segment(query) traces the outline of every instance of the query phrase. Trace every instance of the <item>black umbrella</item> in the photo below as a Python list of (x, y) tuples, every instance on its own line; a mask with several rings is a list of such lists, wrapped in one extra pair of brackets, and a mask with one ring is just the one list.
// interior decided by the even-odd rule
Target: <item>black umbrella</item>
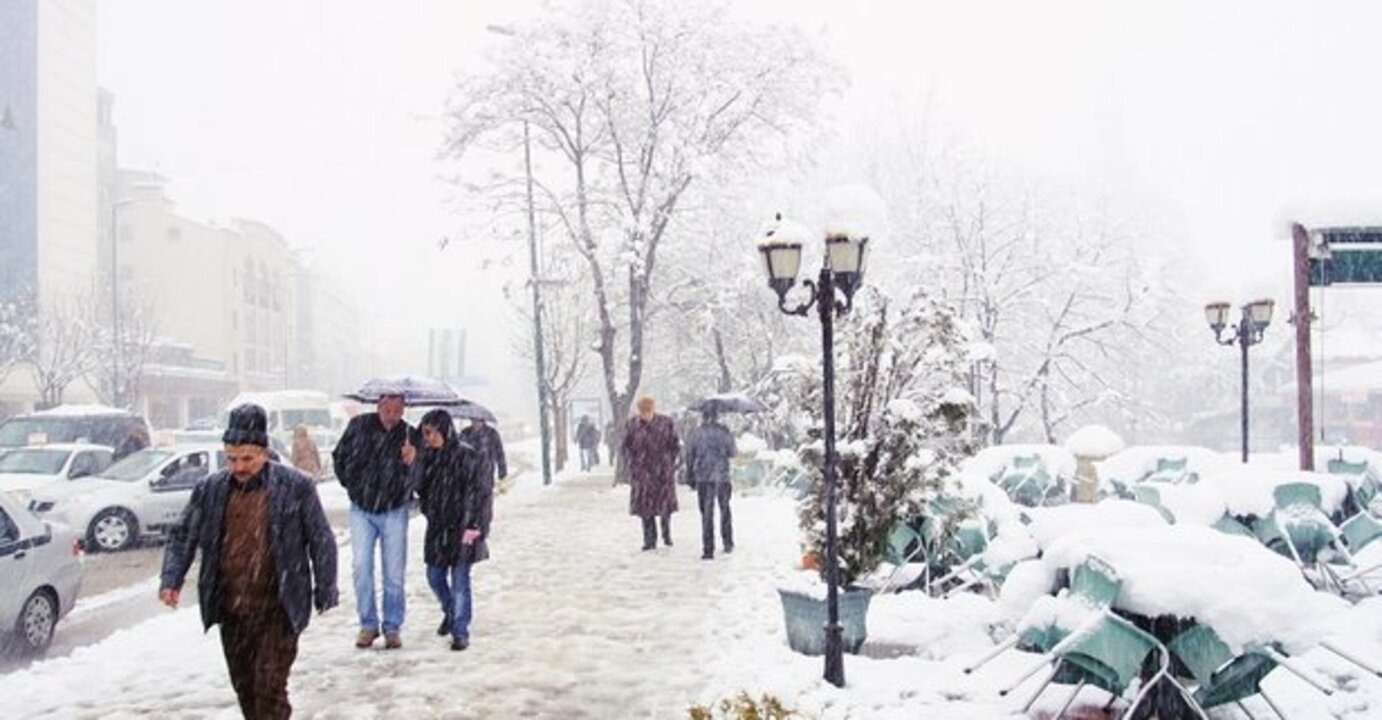
[(743, 413), (754, 413), (768, 411), (767, 406), (755, 399), (740, 393), (728, 393), (707, 396), (693, 403), (688, 409), (704, 414)]
[(423, 376), (397, 375), (371, 379), (366, 382), (354, 393), (347, 394), (343, 397), (365, 403), (376, 403), (381, 397), (392, 395), (402, 396), (406, 405), (413, 406), (457, 406), (466, 402), (446, 383), (436, 379)]
[(496, 419), (493, 413), (486, 408), (476, 403), (466, 400), (462, 400), (458, 405), (448, 408), (448, 412), (455, 418), (476, 419), (485, 421), (489, 423), (495, 423)]

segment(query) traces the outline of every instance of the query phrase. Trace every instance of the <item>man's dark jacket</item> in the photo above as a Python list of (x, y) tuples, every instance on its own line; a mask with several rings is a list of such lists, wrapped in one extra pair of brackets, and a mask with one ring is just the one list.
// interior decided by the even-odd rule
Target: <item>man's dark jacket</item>
[(412, 499), (416, 482), (416, 473), (402, 461), (402, 449), (406, 440), (421, 452), (422, 441), (418, 431), (401, 420), (390, 429), (385, 430), (376, 413), (364, 413), (351, 420), (333, 451), (333, 463), (338, 480), (354, 505), (369, 513), (382, 513), (402, 507)]
[(459, 434), (460, 440), (476, 449), (489, 460), (491, 467), (491, 478), (496, 471), (499, 478), (505, 478), (508, 474), (506, 459), (501, 437), (496, 428), (486, 424), (477, 427), (473, 425), (465, 427)]
[[(274, 559), (279, 600), (295, 631), (300, 633), (308, 624), (313, 606), (321, 612), (338, 604), (337, 575), (337, 545), (311, 478), (289, 467), (270, 462), (262, 469), (264, 485), (268, 492), (270, 545)], [(220, 557), (226, 503), (232, 480), (228, 470), (221, 470), (195, 486), (179, 522), (169, 530), (161, 574), (161, 588), (181, 589), (197, 549), (201, 551), (198, 587), (199, 603), (204, 626), (208, 629), (221, 620)]]

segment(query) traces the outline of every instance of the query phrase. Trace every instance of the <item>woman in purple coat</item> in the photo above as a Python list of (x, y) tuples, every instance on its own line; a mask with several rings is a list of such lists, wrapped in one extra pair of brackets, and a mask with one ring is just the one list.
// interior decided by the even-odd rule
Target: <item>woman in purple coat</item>
[(678, 509), (675, 482), (675, 470), (681, 445), (671, 419), (667, 416), (655, 414), (655, 402), (650, 396), (641, 396), (636, 403), (638, 414), (628, 421), (621, 446), (624, 461), (629, 472), (630, 490), (630, 514), (641, 518), (644, 538), (643, 551), (656, 548), (657, 530), (655, 518), (661, 518), (662, 539), (665, 545), (672, 545), (670, 534), (670, 515)]

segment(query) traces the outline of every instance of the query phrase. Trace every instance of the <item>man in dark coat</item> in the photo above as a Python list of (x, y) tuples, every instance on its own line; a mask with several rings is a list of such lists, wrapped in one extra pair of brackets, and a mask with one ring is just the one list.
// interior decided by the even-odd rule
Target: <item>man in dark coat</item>
[(401, 648), (401, 630), (406, 610), (405, 580), (409, 507), (415, 491), (415, 479), (411, 468), (421, 441), (417, 431), (403, 421), (404, 399), (400, 396), (383, 396), (377, 401), (377, 412), (358, 415), (350, 421), (333, 452), (333, 463), (338, 480), (350, 497), (350, 525), (353, 561), (353, 578), (360, 628), (356, 640), (356, 648), (369, 648), (380, 635), (381, 625), (377, 607), (374, 577), (375, 549), (378, 545), (383, 581), (383, 610), (382, 629), (385, 639), (385, 650)]
[(675, 482), (675, 473), (680, 444), (673, 422), (668, 416), (655, 414), (655, 401), (650, 396), (641, 396), (637, 402), (638, 414), (628, 421), (621, 447), (624, 463), (628, 470), (630, 486), (630, 514), (641, 517), (644, 537), (643, 550), (653, 550), (656, 546), (657, 536), (656, 517), (661, 519), (662, 538), (665, 545), (672, 545), (670, 534), (670, 515), (678, 509)]
[(502, 480), (507, 477), (507, 465), (502, 440), (498, 431), (482, 419), (476, 418), (471, 420), (471, 425), (460, 432), (459, 439), (477, 450), (490, 461), (491, 481), (494, 477), (497, 470), (497, 479)]
[(581, 454), (581, 471), (588, 471), (599, 463), (598, 446), (600, 442), (600, 432), (588, 416), (581, 416), (576, 433), (576, 438)]
[(159, 599), (168, 606), (177, 607), (183, 582), (198, 549), (201, 553), (198, 588), (201, 617), (206, 630), (219, 623), (224, 655), (241, 710), (246, 718), (287, 718), (292, 713), (287, 694), (287, 679), (296, 656), (298, 637), (308, 624), (313, 606), (321, 613), (337, 604), (335, 541), (311, 477), (267, 459), (267, 419), (262, 407), (244, 404), (232, 410), (224, 438), (227, 467), (196, 485), (178, 523), (169, 530), (161, 574)]
[(418, 490), (421, 512), (427, 519), (424, 550), (428, 581), (442, 607), (443, 619), (437, 634), (452, 636), (451, 649), (457, 651), (468, 648), (473, 608), (471, 585), (471, 566), (489, 557), (487, 541), (492, 517), (493, 482), (488, 460), (475, 449), (458, 439), (450, 415), (444, 409), (430, 411), (420, 422), (424, 443), (421, 458), (421, 478)]
[(686, 467), (691, 483), (697, 490), (702, 526), (703, 560), (711, 560), (714, 555), (714, 512), (718, 502), (721, 516), (720, 524), (722, 545), (725, 553), (730, 553), (734, 548), (730, 502), (733, 490), (730, 474), (730, 459), (738, 453), (733, 436), (714, 414), (707, 414), (699, 427), (692, 432), (687, 442)]

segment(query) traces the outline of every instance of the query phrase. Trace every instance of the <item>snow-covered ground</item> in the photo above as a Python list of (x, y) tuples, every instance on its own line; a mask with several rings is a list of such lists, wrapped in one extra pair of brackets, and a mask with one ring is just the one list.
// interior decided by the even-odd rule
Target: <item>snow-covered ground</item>
[[(682, 490), (682, 510), (673, 520), (674, 547), (641, 553), (638, 522), (626, 514), (627, 488), (611, 488), (609, 475), (566, 473), (547, 488), (528, 470), (497, 503), (491, 561), (478, 567), (474, 576), (477, 611), (470, 650), (452, 653), (434, 631), (440, 615), (424, 581), (419, 548), (424, 521), (413, 522), (408, 583), (409, 614), (402, 651), (356, 650), (352, 644), (356, 623), (349, 583), (349, 549), (342, 547), (342, 606), (315, 618), (303, 638), (289, 689), (298, 716), (328, 718), (682, 718), (692, 703), (707, 703), (745, 691), (756, 697), (767, 692), (812, 718), (1020, 718), (1019, 707), (1036, 685), (1032, 680), (1006, 699), (996, 689), (1020, 675), (1034, 657), (1011, 651), (971, 676), (961, 671), (1009, 631), (1042, 590), (1005, 592), (1001, 602), (971, 593), (940, 601), (915, 592), (875, 597), (869, 617), (870, 637), (861, 656), (846, 656), (847, 687), (838, 689), (821, 680), (822, 659), (795, 654), (786, 647), (777, 587), (802, 583), (794, 504), (772, 493), (736, 497), (737, 552), (701, 562), (694, 497)], [(21, 718), (238, 717), (215, 632), (202, 634), (196, 608), (183, 608), (118, 632), (96, 644), (0, 677), (0, 716)], [(1327, 699), (1280, 669), (1265, 682), (1291, 718), (1376, 718), (1382, 705), (1382, 681), (1316, 648), (1296, 657), (1336, 692)], [(1358, 604), (1319, 603), (1331, 617), (1317, 619), (1340, 646), (1382, 666), (1382, 598)], [(1070, 691), (1054, 688), (1034, 707), (1034, 713), (1054, 711)], [(328, 507), (344, 502), (338, 486), (322, 485)], [(1103, 705), (1097, 690), (1087, 690), (1081, 704)], [(520, 444), (513, 452), (531, 467), (530, 449)], [(1256, 714), (1268, 713), (1259, 699), (1249, 701)], [(1214, 713), (1214, 718), (1235, 717), (1236, 709)], [(1010, 590), (1024, 583), (1015, 570)]]

